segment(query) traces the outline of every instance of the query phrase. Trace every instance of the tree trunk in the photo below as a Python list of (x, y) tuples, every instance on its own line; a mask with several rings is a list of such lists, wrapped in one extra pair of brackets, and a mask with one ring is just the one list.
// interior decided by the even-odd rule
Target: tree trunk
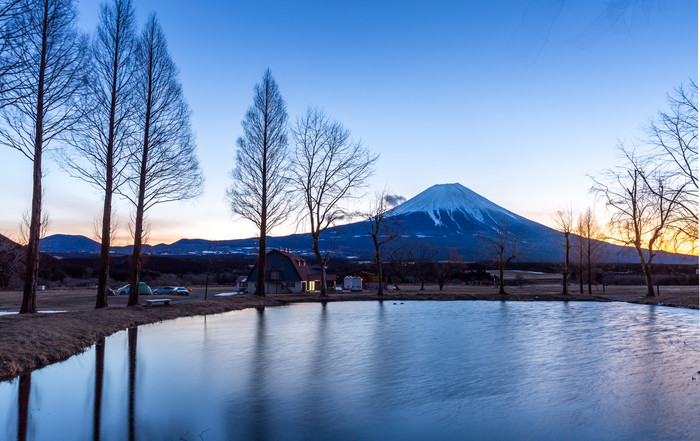
[(22, 302), (20, 313), (36, 313), (36, 294), (39, 266), (39, 244), (41, 232), (42, 180), (43, 128), (45, 110), (44, 105), (44, 88), (47, 58), (48, 22), (49, 18), (48, 1), (44, 5), (44, 16), (42, 34), (42, 43), (37, 92), (37, 99), (33, 167), (33, 184), (32, 203), (27, 250), (26, 269)]
[(319, 233), (312, 233), (313, 241), (313, 250), (320, 268), (321, 280), (321, 284), (320, 297), (327, 297), (325, 278), (325, 260), (322, 256), (320, 252), (319, 243)]
[(649, 297), (656, 297), (652, 280), (650, 264), (646, 263), (645, 262), (642, 266), (645, 279), (647, 286), (647, 292), (646, 296)]
[(261, 227), (261, 233), (259, 243), (259, 247), (258, 256), (257, 260), (258, 270), (256, 278), (256, 288), (254, 294), (258, 296), (264, 297), (266, 295), (264, 283), (265, 283), (266, 264), (266, 235)]
[(579, 280), (580, 294), (583, 294), (584, 292), (583, 269), (583, 263), (581, 260), (579, 263)]
[(589, 238), (588, 240), (587, 253), (587, 274), (588, 294), (591, 295), (592, 293), (592, 276), (591, 255), (591, 242)]
[(381, 260), (380, 247), (377, 241), (377, 238), (373, 236), (374, 243), (375, 249), (375, 263), (377, 272), (378, 282), (378, 287), (377, 296), (383, 296), (383, 290), (382, 269)]
[(103, 308), (108, 306), (107, 289), (108, 291), (110, 262), (111, 230), (112, 200), (114, 188), (114, 145), (117, 84), (118, 80), (119, 45), (117, 43), (114, 53), (112, 69), (111, 100), (110, 104), (109, 127), (105, 167), (105, 192), (102, 222), (102, 231), (97, 296), (95, 309)]
[(499, 256), (499, 294), (506, 294), (504, 286), (504, 267), (502, 255), (501, 253)]
[(569, 234), (565, 232), (565, 247), (566, 245), (565, 254), (565, 264), (563, 273), (563, 277), (562, 294), (564, 295), (568, 295), (568, 285), (569, 263), (569, 257), (570, 249)]
[[(23, 297), (20, 313), (36, 313), (37, 309), (36, 304), (36, 294), (39, 265), (39, 244), (41, 232), (41, 215), (42, 195), (41, 172), (41, 147), (35, 147), (32, 207), (26, 258), (26, 270)], [(37, 134), (40, 143), (41, 134)]]
[[(105, 198), (103, 210), (100, 257), (97, 294), (95, 309), (103, 308), (108, 306), (108, 299), (107, 295), (110, 263), (111, 227), (111, 214), (112, 190), (105, 191)], [(106, 187), (111, 190), (112, 182), (112, 174), (109, 168), (107, 170), (107, 180)], [(109, 152), (107, 161), (111, 162), (111, 152)]]

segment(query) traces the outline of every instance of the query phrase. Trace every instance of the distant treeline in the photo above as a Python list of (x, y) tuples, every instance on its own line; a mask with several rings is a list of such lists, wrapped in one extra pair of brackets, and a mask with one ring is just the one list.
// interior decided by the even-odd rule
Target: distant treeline
[[(247, 275), (254, 261), (254, 257), (235, 255), (218, 255), (214, 256), (146, 256), (143, 269), (143, 280), (153, 286), (166, 285), (203, 285), (209, 274), (209, 283), (215, 285), (233, 285), (237, 277)], [(494, 282), (494, 276), (488, 271), (495, 271), (496, 265), (492, 262), (463, 263), (445, 262), (386, 262), (384, 280), (388, 286), (419, 283), (451, 285), (458, 284), (489, 284)], [(51, 286), (94, 286), (99, 266), (99, 256), (85, 256), (56, 259), (43, 254), (39, 280), (40, 284)], [(645, 285), (644, 277), (639, 264), (598, 264), (592, 275), (592, 284), (621, 285)], [(523, 272), (515, 277), (506, 278), (506, 285), (518, 285), (557, 282), (560, 278), (560, 265), (555, 263), (513, 262), (508, 269)], [(698, 285), (697, 265), (659, 264), (654, 266), (655, 282), (661, 285)], [(374, 263), (351, 260), (336, 259), (329, 262), (328, 272), (336, 274), (339, 279), (351, 274), (374, 275)], [(128, 283), (131, 256), (112, 256), (110, 278), (114, 286)], [(0, 289), (18, 289), (22, 284), (16, 274), (13, 278), (0, 277)], [(570, 285), (578, 285), (580, 276), (574, 268), (570, 280)], [(553, 276), (548, 278), (534, 273), (543, 273)]]

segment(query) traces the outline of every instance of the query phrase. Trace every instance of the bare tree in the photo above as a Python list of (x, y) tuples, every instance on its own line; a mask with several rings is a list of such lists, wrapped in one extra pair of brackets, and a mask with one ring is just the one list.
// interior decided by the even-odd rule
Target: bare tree
[(568, 278), (570, 271), (570, 250), (571, 246), (570, 239), (571, 234), (574, 228), (574, 216), (572, 208), (570, 207), (564, 210), (559, 210), (556, 212), (554, 220), (556, 228), (564, 235), (565, 243), (565, 258), (562, 270), (563, 279), (562, 284), (562, 294), (568, 294)]
[(378, 297), (383, 295), (383, 283), (382, 260), (381, 251), (383, 246), (393, 240), (397, 237), (398, 231), (395, 218), (391, 217), (389, 213), (390, 206), (386, 190), (377, 193), (373, 202), (368, 212), (363, 216), (367, 222), (368, 233), (372, 239), (375, 253), (374, 259), (378, 278)]
[(603, 235), (592, 208), (589, 207), (585, 212), (579, 215), (574, 232), (576, 236), (574, 240), (577, 257), (579, 260), (580, 290), (583, 294), (583, 270), (585, 264), (588, 294), (592, 294), (592, 276), (593, 269), (600, 257), (603, 242), (601, 242)]
[(236, 165), (231, 174), (233, 185), (227, 192), (231, 210), (235, 214), (252, 222), (259, 231), (259, 245), (257, 261), (257, 279), (254, 295), (265, 296), (265, 284), (266, 240), (271, 231), (286, 220), (289, 210), (288, 186), (289, 182), (288, 171), (289, 165), (287, 135), (287, 116), (286, 105), (280, 93), (279, 88), (268, 68), (263, 75), (262, 82), (254, 87), (253, 105), (248, 109), (242, 124), (244, 136), (237, 139)]
[(33, 164), (33, 183), (31, 216), (23, 299), (20, 313), (36, 313), (36, 289), (39, 265), (39, 248), (42, 202), (42, 161), (44, 152), (55, 138), (72, 128), (81, 115), (76, 110), (76, 98), (84, 83), (84, 66), (86, 39), (75, 30), (76, 14), (72, 0), (29, 0), (27, 12), (20, 17), (25, 31), (21, 44), (14, 47), (23, 67), (15, 75), (14, 83), (21, 85), (7, 92), (13, 104), (2, 109), (3, 124), (0, 128), (0, 143), (21, 151)]
[(24, 96), (26, 92), (19, 81), (18, 74), (24, 67), (23, 63), (24, 59), (20, 55), (22, 41), (27, 30), (23, 24), (26, 14), (28, 14), (31, 3), (25, 0), (0, 0), (0, 108), (13, 104), (18, 98), (18, 91), (20, 96)]
[[(697, 107), (698, 93), (697, 83), (691, 80), (689, 86), (680, 86), (668, 98), (668, 110), (659, 111), (655, 119), (649, 123), (647, 143), (652, 147), (646, 162), (654, 162), (659, 172), (664, 174), (666, 197), (680, 193), (674, 203), (673, 212), (669, 221), (669, 226), (673, 233), (673, 243), (678, 246), (689, 246), (691, 251), (697, 250), (698, 242), (698, 115)], [(658, 185), (647, 185), (650, 191), (655, 192)], [(657, 192), (656, 197), (662, 197)]]
[(655, 297), (651, 271), (652, 261), (658, 250), (662, 248), (665, 237), (677, 201), (682, 193), (682, 188), (669, 190), (662, 174), (648, 175), (644, 169), (644, 162), (635, 157), (634, 151), (628, 151), (621, 146), (626, 162), (619, 170), (608, 170), (604, 179), (594, 179), (593, 191), (605, 200), (608, 207), (613, 211), (610, 226), (612, 233), (611, 239), (626, 246), (633, 246), (637, 252), (647, 286), (647, 297)]
[(321, 277), (321, 296), (326, 297), (326, 268), (330, 253), (321, 254), (318, 237), (328, 228), (348, 216), (348, 210), (343, 207), (344, 202), (356, 196), (356, 192), (364, 186), (366, 180), (371, 174), (378, 156), (374, 155), (360, 142), (353, 141), (348, 130), (340, 123), (332, 120), (320, 109), (308, 108), (303, 116), (299, 118), (293, 131), (295, 146), (293, 158), (293, 185), (303, 202), (305, 214), (301, 217), (308, 225), (313, 241), (312, 248), (320, 267)]
[(429, 268), (434, 260), (436, 259), (438, 252), (437, 248), (433, 246), (429, 243), (424, 241), (417, 241), (408, 249), (408, 256), (412, 263), (414, 273), (421, 283), (421, 291), (425, 291), (425, 284), (428, 274)]
[(66, 140), (72, 148), (64, 153), (64, 165), (70, 174), (102, 190), (103, 194), (103, 206), (101, 222), (101, 243), (96, 304), (95, 309), (108, 306), (107, 301), (108, 277), (109, 277), (113, 195), (125, 181), (125, 173), (131, 145), (134, 140), (134, 125), (132, 120), (134, 100), (133, 93), (135, 35), (134, 12), (131, 0), (112, 0), (109, 4), (105, 3), (101, 6), (100, 21), (89, 51), (89, 66), (87, 72), (87, 93), (80, 101), (83, 117), (77, 127)]
[(519, 241), (516, 235), (510, 230), (508, 221), (504, 218), (496, 219), (496, 224), (486, 233), (479, 237), (487, 246), (495, 251), (498, 257), (496, 263), (499, 273), (499, 294), (506, 294), (504, 286), (504, 269), (511, 261), (517, 257)]
[(135, 58), (138, 68), (135, 73), (135, 121), (142, 140), (134, 153), (134, 159), (131, 164), (126, 196), (135, 206), (134, 227), (134, 241), (131, 282), (128, 306), (137, 305), (139, 301), (139, 286), (142, 263), (142, 250), (145, 213), (153, 206), (168, 202), (185, 200), (196, 197), (201, 193), (203, 178), (196, 155), (196, 146), (190, 126), (190, 111), (177, 78), (178, 71), (169, 53), (165, 37), (154, 13), (148, 19), (136, 46)]

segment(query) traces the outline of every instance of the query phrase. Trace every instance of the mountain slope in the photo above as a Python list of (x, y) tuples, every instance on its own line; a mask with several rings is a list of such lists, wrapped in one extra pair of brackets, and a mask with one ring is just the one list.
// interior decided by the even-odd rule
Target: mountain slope
[[(460, 184), (435, 185), (388, 212), (391, 222), (398, 232), (398, 237), (392, 245), (402, 245), (405, 250), (413, 250), (414, 255), (423, 249), (438, 259), (447, 259), (455, 253), (465, 261), (492, 261), (496, 259), (495, 251), (485, 238), (492, 237), (496, 230), (508, 229), (509, 235), (517, 239), (517, 262), (561, 262), (564, 257), (563, 233), (518, 215), (492, 202)], [(320, 240), (321, 249), (330, 252), (335, 257), (362, 259), (371, 259), (373, 255), (372, 242), (368, 234), (369, 229), (366, 220), (331, 228), (322, 234)], [(182, 239), (171, 244), (145, 245), (144, 253), (167, 255), (237, 254), (254, 255), (257, 251), (257, 238), (212, 241), (200, 239)], [(42, 240), (42, 249), (53, 254), (84, 253), (98, 253), (100, 244), (81, 236), (55, 235)], [(312, 240), (310, 234), (297, 234), (280, 237), (268, 237), (268, 246), (289, 248), (294, 253), (310, 256)], [(601, 253), (600, 262), (614, 262), (635, 263), (639, 262), (636, 250), (606, 243), (600, 243)], [(654, 261), (658, 263), (697, 263), (697, 257), (660, 252)], [(131, 254), (132, 246), (111, 248), (114, 254)]]

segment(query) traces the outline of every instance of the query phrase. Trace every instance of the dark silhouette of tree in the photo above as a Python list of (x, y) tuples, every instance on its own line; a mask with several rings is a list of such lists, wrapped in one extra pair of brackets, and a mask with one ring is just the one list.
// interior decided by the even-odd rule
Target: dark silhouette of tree
[(101, 5), (100, 21), (89, 51), (89, 63), (87, 71), (87, 92), (80, 101), (83, 117), (67, 140), (72, 149), (64, 153), (64, 164), (69, 174), (103, 190), (103, 209), (99, 236), (101, 242), (96, 303), (96, 308), (106, 307), (109, 276), (113, 195), (125, 181), (125, 173), (130, 150), (133, 145), (135, 128), (132, 120), (134, 100), (134, 63), (135, 35), (134, 12), (131, 0), (112, 0)]
[(481, 241), (495, 252), (497, 256), (496, 265), (499, 272), (499, 294), (506, 294), (504, 282), (504, 272), (505, 268), (511, 261), (517, 257), (519, 241), (517, 237), (509, 228), (509, 223), (507, 219), (503, 218), (499, 218), (490, 230), (480, 236)]
[(610, 239), (626, 246), (633, 246), (637, 252), (647, 286), (647, 297), (655, 297), (651, 272), (653, 259), (659, 249), (663, 248), (671, 219), (677, 201), (682, 195), (682, 188), (668, 189), (663, 175), (654, 171), (646, 173), (644, 166), (649, 164), (635, 157), (634, 151), (628, 151), (621, 145), (626, 162), (617, 169), (608, 170), (603, 179), (594, 179), (593, 191), (605, 200), (606, 204), (612, 211), (612, 217), (609, 224), (612, 234)]
[(691, 80), (689, 86), (681, 86), (668, 96), (668, 109), (659, 111), (656, 117), (649, 123), (647, 144), (651, 147), (645, 162), (653, 162), (657, 172), (663, 174), (665, 195), (657, 191), (658, 185), (647, 183), (648, 190), (654, 192), (656, 197), (664, 197), (668, 200), (669, 195), (675, 196), (679, 193), (673, 203), (673, 211), (669, 220), (669, 229), (672, 234), (672, 241), (676, 248), (687, 246), (692, 251), (697, 250), (698, 242), (698, 114), (697, 106), (698, 100), (698, 84)]
[(130, 164), (130, 171), (127, 187), (128, 191), (123, 193), (135, 206), (134, 227), (134, 240), (131, 281), (128, 307), (139, 303), (139, 285), (142, 266), (142, 248), (144, 228), (144, 217), (147, 210), (158, 204), (197, 197), (201, 192), (203, 179), (195, 151), (196, 145), (190, 127), (190, 110), (184, 98), (181, 86), (177, 78), (178, 72), (168, 50), (165, 36), (154, 13), (148, 19), (136, 46), (135, 59), (138, 67), (135, 73), (135, 121), (141, 140), (133, 153), (135, 158)]
[(350, 131), (337, 121), (333, 121), (320, 109), (308, 108), (304, 115), (298, 119), (293, 131), (295, 146), (293, 158), (293, 185), (304, 206), (302, 218), (308, 225), (313, 241), (312, 248), (321, 271), (321, 297), (327, 296), (326, 267), (330, 256), (329, 252), (322, 254), (319, 244), (319, 237), (328, 228), (340, 220), (348, 217), (349, 211), (342, 205), (349, 199), (356, 197), (356, 192), (365, 185), (366, 180), (371, 174), (378, 156), (374, 155), (360, 142), (353, 141), (350, 136)]
[(425, 291), (425, 282), (431, 269), (430, 267), (437, 256), (438, 252), (436, 248), (426, 241), (419, 240), (410, 245), (407, 255), (412, 263), (414, 275), (421, 281), (421, 291)]
[(72, 129), (81, 116), (76, 110), (77, 97), (84, 85), (86, 41), (75, 29), (76, 15), (73, 0), (27, 0), (27, 11), (18, 18), (24, 30), (20, 43), (12, 46), (22, 68), (18, 70), (10, 81), (17, 86), (5, 93), (12, 104), (2, 108), (2, 125), (0, 129), (0, 143), (21, 151), (33, 164), (33, 185), (30, 224), (22, 307), (20, 313), (36, 313), (36, 289), (39, 266), (39, 244), (42, 213), (42, 161), (44, 152), (55, 138)]
[(378, 290), (377, 295), (382, 297), (384, 289), (384, 280), (382, 268), (382, 260), (381, 251), (384, 245), (394, 240), (398, 234), (398, 229), (397, 220), (389, 215), (390, 207), (387, 198), (387, 192), (384, 191), (375, 195), (375, 200), (367, 213), (363, 217), (367, 220), (368, 234), (372, 239), (375, 253), (374, 257), (376, 270), (378, 279)]
[(600, 258), (603, 235), (592, 208), (589, 207), (585, 212), (579, 215), (574, 232), (574, 244), (578, 261), (579, 271), (579, 276), (580, 292), (583, 293), (583, 281), (584, 265), (586, 270), (586, 277), (588, 290), (588, 294), (592, 294), (592, 277), (593, 268)]
[(564, 210), (559, 210), (556, 212), (554, 220), (556, 228), (564, 235), (565, 243), (565, 260), (562, 269), (562, 274), (563, 278), (562, 285), (562, 294), (568, 294), (568, 279), (570, 272), (570, 251), (571, 247), (570, 238), (572, 232), (574, 228), (574, 216), (573, 211), (570, 207)]
[(248, 110), (242, 123), (244, 136), (237, 138), (236, 166), (231, 174), (233, 185), (227, 192), (231, 210), (235, 214), (252, 222), (259, 231), (259, 245), (257, 261), (257, 275), (255, 295), (265, 297), (265, 285), (266, 240), (270, 232), (288, 217), (290, 204), (287, 192), (289, 159), (286, 126), (288, 117), (285, 103), (280, 93), (279, 88), (268, 68), (263, 75), (262, 82), (254, 87), (253, 104)]
[[(0, 108), (13, 104), (21, 96), (25, 94), (17, 74), (25, 67), (23, 63), (24, 59), (20, 56), (22, 41), (27, 30), (22, 23), (32, 3), (25, 0), (0, 0)], [(17, 91), (22, 91), (18, 96)]]

